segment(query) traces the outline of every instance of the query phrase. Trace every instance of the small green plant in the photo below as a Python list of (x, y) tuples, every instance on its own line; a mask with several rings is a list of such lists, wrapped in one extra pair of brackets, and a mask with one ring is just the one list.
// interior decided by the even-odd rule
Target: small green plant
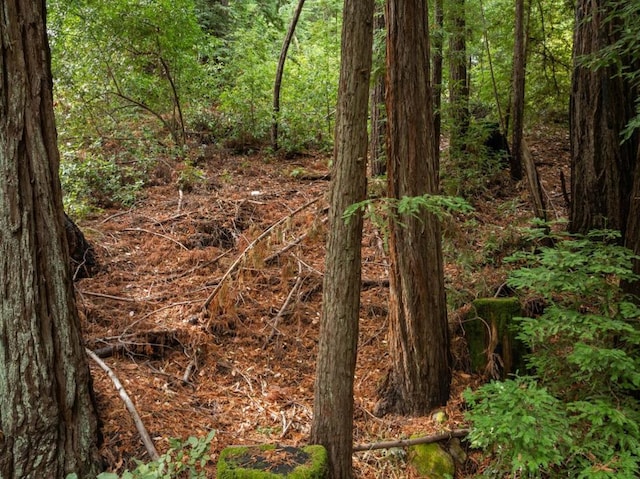
[(185, 191), (191, 191), (196, 185), (205, 183), (207, 179), (205, 171), (192, 164), (190, 161), (186, 161), (183, 168), (180, 172), (176, 181), (178, 189)]
[[(147, 463), (138, 462), (138, 466), (132, 471), (126, 471), (121, 475), (109, 472), (99, 474), (96, 479), (174, 479), (178, 478), (199, 479), (205, 479), (207, 476), (204, 468), (210, 459), (208, 452), (211, 443), (216, 431), (211, 431), (205, 438), (189, 437), (185, 442), (174, 438), (170, 439), (170, 449), (157, 460)], [(65, 479), (77, 479), (77, 474), (70, 474)]]
[[(539, 318), (519, 318), (519, 338), (532, 352), (527, 363), (536, 376), (516, 378), (502, 383), (490, 383), (473, 392), (465, 393), (471, 408), (467, 418), (474, 424), (470, 437), (473, 444), (492, 454), (496, 461), (487, 475), (510, 473), (526, 477), (633, 478), (640, 472), (640, 402), (637, 394), (640, 389), (640, 308), (622, 293), (620, 281), (634, 281), (640, 278), (632, 273), (632, 260), (637, 259), (630, 251), (618, 245), (619, 234), (611, 231), (595, 231), (585, 236), (551, 237), (556, 245), (514, 255), (510, 261), (521, 262), (522, 267), (511, 274), (508, 283), (511, 287), (543, 297), (548, 306)], [(536, 230), (539, 238), (542, 230)]]

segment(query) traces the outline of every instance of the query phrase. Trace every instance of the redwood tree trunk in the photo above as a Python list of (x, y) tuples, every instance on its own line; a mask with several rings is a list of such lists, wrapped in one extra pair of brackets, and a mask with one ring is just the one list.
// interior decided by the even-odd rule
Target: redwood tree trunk
[(450, 82), (449, 89), (450, 95), (449, 102), (451, 119), (450, 142), (451, 155), (455, 158), (460, 158), (466, 148), (466, 137), (469, 125), (469, 91), (467, 65), (466, 40), (466, 23), (465, 0), (453, 0), (451, 4), (451, 32), (449, 49), (450, 61)]
[(323, 303), (314, 395), (314, 412), (310, 441), (326, 446), (329, 454), (330, 477), (334, 479), (352, 479), (353, 384), (357, 352), (358, 326), (360, 305), (362, 216), (359, 212), (346, 223), (342, 216), (347, 207), (364, 199), (366, 195), (367, 119), (373, 31), (373, 18), (374, 0), (345, 0), (343, 14), (341, 66), (336, 123), (336, 142), (330, 194), (329, 227), (323, 289)]
[[(386, 131), (386, 114), (384, 110), (385, 92), (385, 79), (383, 73), (379, 73), (374, 79), (373, 87), (371, 90), (371, 124), (370, 143), (369, 150), (371, 162), (371, 176), (377, 176), (384, 175), (386, 171), (385, 139)], [(384, 11), (376, 11), (374, 19), (374, 30), (382, 32), (385, 27)], [(380, 59), (381, 64), (384, 58)], [(384, 44), (380, 49), (384, 48)]]
[(435, 152), (436, 158), (439, 165), (440, 151), (441, 125), (442, 86), (443, 72), (443, 56), (444, 34), (444, 21), (443, 0), (435, 0), (434, 5), (434, 17), (436, 30), (433, 34), (433, 51), (432, 55), (433, 69), (432, 73), (434, 122)]
[(515, 20), (513, 68), (513, 97), (512, 110), (513, 120), (512, 141), (510, 161), (510, 174), (512, 179), (517, 181), (522, 179), (522, 174), (523, 154), (522, 149), (524, 122), (525, 77), (526, 50), (525, 39), (524, 14), (524, 0), (516, 0), (515, 11)]
[[(440, 224), (434, 216), (424, 211), (417, 217), (402, 215), (390, 221), (389, 247), (391, 264), (390, 279), (390, 323), (389, 344), (392, 366), (381, 392), (382, 396), (375, 413), (423, 414), (435, 407), (445, 404), (448, 399), (451, 378), (449, 341), (444, 287)], [(426, 3), (422, 0), (387, 0), (387, 7), (387, 147), (389, 196), (393, 198), (411, 197), (438, 193), (438, 175), (433, 126), (432, 91), (430, 86), (429, 43)]]
[(602, 228), (617, 229), (625, 232), (629, 207), (629, 197), (632, 186), (632, 175), (636, 162), (637, 143), (636, 135), (621, 145), (621, 132), (633, 116), (636, 93), (625, 78), (620, 76), (620, 66), (614, 65), (595, 69), (581, 64), (581, 58), (598, 53), (604, 47), (616, 41), (615, 21), (606, 21), (615, 3), (604, 0), (578, 0), (576, 8), (576, 23), (574, 37), (574, 73), (573, 77), (570, 114), (571, 124), (572, 174), (572, 192), (570, 216), (570, 231), (584, 233), (592, 229)]
[(0, 307), (0, 476), (4, 479), (64, 478), (68, 473), (75, 472), (82, 478), (96, 476), (99, 460), (97, 449), (98, 434), (96, 413), (92, 399), (89, 370), (81, 340), (79, 321), (74, 301), (63, 222), (63, 207), (58, 173), (59, 159), (53, 113), (50, 59), (45, 26), (45, 2), (41, 0), (5, 0), (0, 11), (0, 120), (0, 284), (2, 289)]

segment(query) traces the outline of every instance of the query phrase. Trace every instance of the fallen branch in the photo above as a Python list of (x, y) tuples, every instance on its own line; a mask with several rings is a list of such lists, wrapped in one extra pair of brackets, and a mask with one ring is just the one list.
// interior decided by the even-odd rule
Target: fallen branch
[(195, 358), (190, 361), (183, 375), (182, 380), (183, 384), (186, 385), (190, 383), (190, 378), (192, 373), (196, 370), (197, 366), (196, 360)]
[(264, 350), (268, 345), (277, 331), (277, 325), (280, 318), (281, 318), (288, 307), (295, 293), (299, 288), (303, 281), (302, 274), (302, 264), (298, 261), (298, 276), (294, 285), (290, 291), (286, 299), (273, 321), (270, 325), (272, 329), (271, 333), (265, 341), (262, 348)]
[(114, 300), (116, 301), (129, 302), (137, 302), (138, 300), (131, 298), (115, 296), (106, 294), (88, 291), (78, 289), (78, 294), (85, 295)]
[(305, 181), (316, 181), (321, 180), (330, 181), (331, 179), (331, 174), (329, 173), (303, 173), (294, 177), (298, 180)]
[(404, 440), (400, 440), (383, 442), (358, 445), (353, 446), (353, 452), (360, 452), (381, 449), (387, 449), (395, 447), (405, 447), (420, 444), (426, 444), (448, 440), (455, 438), (467, 437), (470, 429), (458, 429), (448, 432), (422, 437)]
[(206, 311), (209, 306), (220, 290), (225, 281), (240, 264), (250, 250), (254, 248), (259, 241), (266, 237), (276, 228), (300, 212), (319, 201), (323, 197), (320, 196), (303, 205), (288, 215), (282, 218), (273, 224), (249, 244), (228, 269), (222, 277), (217, 285), (203, 304), (202, 309)]
[[(280, 256), (294, 247), (300, 243), (309, 235), (309, 231), (307, 231), (293, 240), (293, 241), (289, 243), (279, 250), (273, 253), (263, 260), (266, 265), (271, 265)], [(326, 223), (329, 218), (324, 218), (321, 223)]]
[(156, 460), (160, 458), (160, 457), (136, 409), (126, 391), (113, 371), (95, 354), (90, 349), (85, 349), (88, 356), (96, 362), (108, 375), (114, 384), (119, 395), (125, 404), (132, 417), (143, 442), (151, 459)]

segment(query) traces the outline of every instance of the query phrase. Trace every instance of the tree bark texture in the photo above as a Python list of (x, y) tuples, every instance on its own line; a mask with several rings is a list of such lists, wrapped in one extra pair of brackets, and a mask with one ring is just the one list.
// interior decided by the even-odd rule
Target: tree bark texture
[[(376, 413), (423, 414), (435, 407), (445, 404), (448, 399), (451, 378), (449, 341), (444, 287), (440, 224), (434, 216), (424, 211), (417, 217), (402, 215), (390, 221), (390, 322), (389, 347), (392, 365), (386, 381), (381, 390), (381, 399), (376, 408)], [(426, 3), (422, 0), (387, 0), (387, 132), (388, 184), (389, 196), (397, 199), (438, 193), (438, 176), (433, 126), (432, 93), (430, 85), (429, 42)]]
[(441, 123), (442, 116), (441, 112), (442, 104), (443, 57), (444, 35), (444, 11), (443, 0), (435, 0), (434, 5), (434, 17), (436, 30), (432, 35), (433, 50), (432, 51), (432, 61), (433, 65), (432, 72), (433, 98), (434, 123), (435, 149), (436, 159), (439, 165), (440, 153)]
[(526, 49), (525, 38), (524, 15), (524, 0), (516, 0), (515, 5), (515, 19), (513, 69), (513, 76), (512, 80), (513, 92), (512, 112), (513, 118), (512, 141), (510, 161), (510, 175), (513, 180), (518, 181), (522, 179), (523, 151), (522, 153), (523, 140), (524, 118), (525, 80)]
[[(381, 72), (379, 72), (373, 81), (373, 86), (371, 90), (371, 107), (370, 111), (371, 121), (371, 128), (369, 149), (371, 164), (371, 176), (380, 176), (386, 174), (386, 157), (385, 148), (386, 126), (386, 113), (384, 109), (385, 87), (384, 68), (380, 68)], [(374, 18), (374, 28), (375, 32), (382, 32), (385, 27), (384, 8), (379, 9), (383, 11), (376, 11)], [(384, 63), (384, 55), (379, 55), (383, 57), (379, 61)], [(380, 49), (384, 48), (383, 44)]]
[(50, 59), (45, 26), (45, 2), (41, 0), (5, 0), (0, 11), (0, 168), (0, 398), (0, 476), (4, 479), (64, 478), (68, 473), (76, 472), (80, 478), (95, 477), (99, 460), (97, 419), (91, 391), (89, 370), (81, 340), (79, 320), (75, 306), (63, 222), (63, 206), (58, 173), (59, 161), (53, 111)]
[(460, 158), (466, 148), (466, 137), (469, 125), (469, 90), (467, 66), (466, 39), (467, 34), (465, 0), (453, 0), (451, 4), (451, 29), (449, 51), (450, 73), (449, 96), (449, 105), (451, 118), (450, 145), (451, 155), (455, 158)]
[(362, 218), (361, 212), (355, 215), (347, 223), (342, 216), (346, 208), (366, 198), (367, 132), (367, 119), (372, 48), (374, 0), (345, 0), (343, 14), (341, 67), (336, 122), (336, 142), (330, 192), (329, 228), (323, 290), (323, 303), (314, 395), (314, 414), (311, 433), (311, 442), (326, 446), (329, 455), (330, 477), (336, 479), (352, 479), (353, 384), (357, 352), (358, 326), (360, 305)]
[[(570, 230), (574, 232), (585, 233), (592, 229), (605, 228), (621, 230), (624, 236), (629, 208), (629, 202), (637, 153), (637, 134), (621, 145), (621, 132), (635, 113), (634, 102), (637, 94), (626, 79), (620, 76), (621, 65), (613, 65), (597, 68), (590, 67), (581, 63), (584, 57), (598, 53), (603, 47), (613, 44), (617, 39), (615, 20), (609, 21), (613, 3), (606, 0), (577, 0), (574, 39), (574, 68), (570, 112), (570, 128), (572, 159)], [(632, 66), (622, 58), (620, 64), (628, 66)]]

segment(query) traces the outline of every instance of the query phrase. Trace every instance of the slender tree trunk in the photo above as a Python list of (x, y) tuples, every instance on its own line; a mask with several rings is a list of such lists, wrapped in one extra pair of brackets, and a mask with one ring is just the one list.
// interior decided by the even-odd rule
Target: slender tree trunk
[(513, 95), (512, 112), (513, 118), (512, 143), (510, 161), (510, 173), (513, 180), (518, 181), (522, 179), (522, 164), (523, 160), (522, 155), (522, 148), (524, 121), (525, 77), (526, 50), (525, 39), (524, 14), (524, 0), (516, 0), (515, 5), (515, 35), (513, 65)]
[(5, 0), (0, 11), (0, 113), (0, 283), (2, 289), (0, 305), (0, 452), (0, 478), (9, 479), (63, 478), (74, 471), (82, 478), (96, 477), (99, 462), (97, 418), (92, 397), (89, 371), (81, 339), (79, 322), (73, 294), (63, 222), (62, 198), (58, 174), (59, 160), (53, 111), (50, 59), (45, 26), (45, 2), (41, 0)]
[[(612, 13), (613, 3), (605, 0), (577, 0), (576, 19), (574, 38), (574, 69), (570, 110), (572, 163), (570, 226), (572, 232), (585, 233), (592, 229), (603, 228), (617, 229), (625, 233), (629, 209), (629, 199), (637, 157), (637, 133), (621, 145), (621, 132), (635, 113), (634, 106), (637, 93), (620, 73), (621, 65), (613, 65), (595, 69), (581, 63), (583, 58), (600, 52), (602, 48), (612, 44), (617, 40), (616, 20), (606, 20)], [(632, 65), (623, 58), (621, 63), (628, 67)]]
[(288, 30), (283, 43), (277, 67), (274, 85), (273, 100), (273, 111), (272, 130), (271, 134), (272, 138), (272, 147), (274, 151), (278, 149), (278, 127), (280, 107), (280, 94), (281, 86), (287, 54), (292, 39), (305, 2), (305, 0), (299, 0), (298, 4), (295, 10)]
[(449, 87), (450, 95), (449, 102), (452, 122), (450, 136), (450, 150), (453, 158), (460, 158), (466, 149), (466, 137), (469, 125), (469, 90), (467, 66), (466, 39), (467, 32), (466, 23), (465, 0), (452, 0), (451, 15), (452, 29), (449, 48), (450, 62), (450, 83)]
[(325, 446), (329, 452), (330, 472), (329, 477), (335, 479), (352, 479), (353, 381), (356, 362), (360, 303), (362, 216), (359, 212), (346, 223), (342, 216), (346, 208), (366, 198), (367, 119), (373, 33), (373, 20), (374, 0), (345, 0), (343, 14), (341, 68), (336, 123), (336, 142), (330, 194), (329, 230), (323, 289), (323, 303), (314, 396), (314, 414), (311, 433), (311, 441)]
[(433, 95), (434, 125), (434, 130), (436, 153), (436, 159), (439, 164), (440, 152), (441, 126), (442, 85), (443, 73), (443, 55), (444, 33), (444, 19), (443, 0), (435, 0), (434, 5), (434, 13), (436, 29), (432, 36), (433, 40), (433, 49), (432, 58), (433, 66), (432, 75)]
[[(374, 79), (374, 83), (371, 93), (371, 124), (370, 143), (369, 150), (371, 162), (371, 176), (377, 176), (384, 175), (386, 171), (385, 137), (386, 135), (386, 116), (384, 108), (385, 94), (385, 81), (384, 74), (379, 72)], [(385, 25), (384, 10), (380, 11), (376, 11), (374, 18), (374, 31), (379, 32), (383, 32)], [(384, 54), (380, 60), (384, 63)], [(376, 67), (381, 67), (384, 65), (376, 65)], [(383, 67), (378, 70), (383, 71)], [(373, 68), (377, 71), (379, 68)]]
[[(393, 364), (381, 391), (381, 399), (376, 408), (376, 413), (424, 414), (433, 408), (445, 404), (448, 399), (451, 378), (449, 341), (444, 287), (440, 224), (434, 216), (423, 211), (417, 217), (402, 215), (390, 220), (389, 246), (391, 267), (390, 276), (390, 319), (389, 348)], [(432, 106), (432, 90), (430, 86), (429, 41), (426, 3), (422, 0), (388, 0), (386, 13), (387, 21), (387, 98), (388, 132), (387, 147), (389, 196), (393, 198), (411, 197), (438, 193), (438, 178)]]

